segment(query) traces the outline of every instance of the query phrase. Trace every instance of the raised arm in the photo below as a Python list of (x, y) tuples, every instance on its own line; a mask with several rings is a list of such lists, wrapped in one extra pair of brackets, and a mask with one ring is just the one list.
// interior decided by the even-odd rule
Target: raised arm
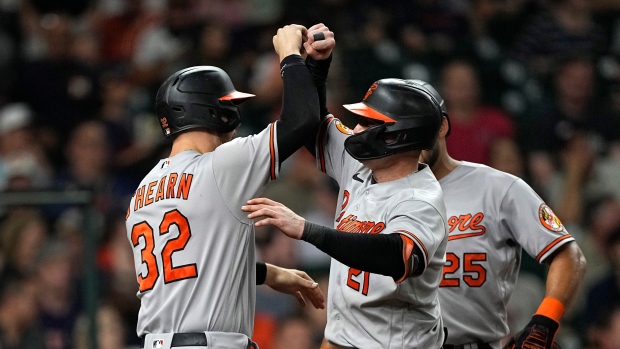
[(276, 132), (279, 162), (281, 163), (301, 147), (309, 138), (314, 137), (320, 121), (319, 114), (319, 101), (312, 77), (301, 55), (302, 42), (307, 32), (303, 26), (295, 25), (288, 25), (279, 29), (273, 40), (274, 48), (280, 59), (281, 73), (283, 80), (283, 102), (280, 120), (276, 124)]
[[(316, 88), (319, 100), (319, 107), (321, 120), (327, 117), (329, 113), (327, 106), (326, 86), (328, 74), (332, 59), (332, 52), (336, 42), (333, 32), (329, 31), (329, 28), (322, 23), (319, 23), (309, 28), (307, 34), (307, 39), (303, 44), (305, 50), (308, 55), (306, 59), (306, 64), (310, 71), (314, 84)], [(315, 149), (316, 137), (310, 137), (305, 144), (305, 147), (315, 156)]]

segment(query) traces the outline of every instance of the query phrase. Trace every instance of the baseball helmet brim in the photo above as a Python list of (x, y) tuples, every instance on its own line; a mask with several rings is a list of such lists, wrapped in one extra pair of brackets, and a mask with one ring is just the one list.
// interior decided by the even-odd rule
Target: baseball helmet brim
[(379, 120), (388, 123), (394, 123), (397, 121), (371, 108), (363, 102), (358, 102), (360, 103), (342, 105), (347, 109), (353, 113), (370, 119)]
[(253, 94), (246, 93), (237, 91), (233, 91), (233, 92), (219, 98), (220, 101), (227, 101), (242, 100), (254, 97), (256, 96)]

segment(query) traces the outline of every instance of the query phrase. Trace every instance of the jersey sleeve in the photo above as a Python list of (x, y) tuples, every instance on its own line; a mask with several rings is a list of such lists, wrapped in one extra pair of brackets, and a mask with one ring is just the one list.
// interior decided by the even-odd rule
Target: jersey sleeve
[(344, 143), (347, 137), (353, 134), (353, 132), (333, 116), (330, 116), (321, 123), (317, 134), (316, 147), (316, 159), (319, 170), (325, 173), (339, 182), (342, 175), (344, 164), (347, 159), (354, 160), (353, 158), (349, 157), (345, 150)]
[(240, 208), (246, 201), (259, 195), (270, 180), (276, 179), (279, 173), (277, 145), (277, 129), (273, 123), (257, 135), (237, 138), (218, 147), (214, 153), (213, 160), (213, 171), (218, 188), (222, 197), (228, 205), (232, 212), (241, 212)]
[(503, 229), (507, 230), (526, 251), (529, 255), (533, 257), (540, 263), (544, 262), (546, 258), (553, 254), (559, 247), (575, 239), (567, 231), (560, 220), (538, 195), (522, 179), (516, 179), (508, 189), (502, 200), (499, 210), (500, 223)]
[(402, 203), (397, 207), (398, 211), (394, 218), (387, 222), (382, 234), (396, 233), (400, 234), (403, 242), (403, 247), (402, 256), (405, 267), (405, 273), (400, 279), (396, 280), (397, 284), (408, 278), (412, 273), (410, 259), (416, 248), (422, 252), (423, 257), (419, 262), (424, 270), (428, 266), (447, 233), (447, 228), (439, 211), (429, 203), (422, 201), (411, 201)]

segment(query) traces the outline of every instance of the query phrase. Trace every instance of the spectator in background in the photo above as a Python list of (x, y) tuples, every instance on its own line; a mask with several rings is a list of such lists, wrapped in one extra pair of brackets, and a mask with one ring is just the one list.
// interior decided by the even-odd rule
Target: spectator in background
[(509, 116), (499, 109), (481, 104), (480, 89), (475, 68), (469, 63), (457, 60), (446, 65), (443, 69), (441, 76), (442, 93), (450, 116), (450, 137), (446, 138), (447, 146), (451, 155), (456, 159), (485, 164), (489, 165), (491, 152), (497, 140), (513, 140), (515, 131), (513, 123)]
[(275, 335), (273, 349), (287, 349), (291, 348), (300, 349), (312, 349), (317, 347), (317, 344), (312, 341), (312, 332), (310, 323), (306, 318), (299, 316), (286, 318), (281, 322), (277, 334)]
[(71, 255), (69, 246), (63, 240), (54, 240), (46, 243), (41, 249), (36, 259), (36, 278), (38, 285), (38, 301), (41, 312), (41, 331), (47, 349), (72, 349), (72, 337), (75, 323), (79, 315), (83, 310), (77, 281), (74, 277)]
[(511, 57), (522, 63), (531, 71), (533, 75), (543, 80), (549, 78), (555, 65), (563, 58), (573, 56), (595, 59), (599, 58), (605, 52), (606, 42), (605, 34), (600, 26), (594, 22), (590, 11), (591, 0), (552, 0), (549, 9), (533, 21), (524, 30), (519, 39), (515, 42), (511, 53)]
[(120, 12), (109, 15), (103, 14), (94, 18), (94, 25), (97, 29), (102, 41), (102, 57), (104, 62), (109, 65), (124, 65), (129, 63), (136, 54), (138, 43), (144, 33), (160, 21), (160, 15), (149, 10), (145, 4), (145, 0), (127, 0), (122, 2), (123, 6)]
[(36, 135), (32, 126), (33, 118), (32, 110), (25, 103), (13, 103), (0, 108), (0, 187), (9, 190), (29, 188), (41, 188), (49, 185), (50, 171), (44, 148), (40, 143), (35, 141)]
[(35, 211), (29, 210), (11, 214), (1, 223), (0, 230), (1, 255), (6, 259), (4, 269), (1, 274), (0, 279), (3, 283), (7, 278), (16, 277), (26, 277), (34, 272), (36, 267), (35, 262), (40, 249), (45, 245), (48, 235), (47, 225), (40, 215)]
[(119, 176), (112, 172), (110, 167), (112, 152), (111, 154), (110, 135), (104, 123), (98, 120), (90, 120), (77, 125), (67, 144), (66, 151), (67, 166), (58, 172), (55, 184), (57, 189), (91, 189), (95, 191), (95, 207), (99, 213), (104, 214), (116, 210), (126, 211), (127, 198), (132, 195), (135, 183)]
[[(108, 216), (107, 223), (106, 236), (97, 256), (97, 264), (103, 275), (102, 286), (102, 293), (110, 307), (117, 314), (119, 326), (130, 329), (137, 327), (137, 317), (140, 307), (140, 301), (135, 295), (138, 291), (133, 263), (133, 256), (131, 248), (127, 243), (127, 232), (125, 226), (125, 215), (117, 215)], [(129, 344), (140, 346), (139, 340), (134, 331), (124, 331), (125, 336), (123, 342)]]
[(524, 158), (517, 144), (514, 140), (507, 138), (503, 138), (495, 141), (489, 155), (489, 166), (501, 171), (509, 173), (527, 181), (527, 176), (525, 170)]
[[(299, 263), (296, 246), (292, 239), (288, 238), (274, 227), (257, 228), (256, 227), (256, 234), (258, 253), (259, 259), (267, 263), (277, 265), (284, 268), (297, 268)], [(256, 291), (256, 313), (260, 316), (267, 316), (273, 320), (278, 320), (293, 315), (298, 307), (295, 299), (285, 294), (276, 291), (270, 288), (259, 287)]]
[(616, 298), (616, 302), (608, 305), (607, 309), (601, 318), (589, 329), (588, 333), (589, 345), (583, 348), (590, 349), (620, 349), (620, 304)]
[(166, 0), (166, 7), (163, 12), (162, 20), (144, 30), (137, 41), (131, 63), (133, 82), (139, 85), (155, 89), (163, 80), (173, 72), (180, 70), (188, 65), (188, 54), (195, 43), (199, 31), (198, 19), (195, 12), (196, 0)]
[(99, 107), (99, 83), (101, 71), (97, 65), (93, 65), (91, 61), (85, 62), (79, 59), (91, 56), (73, 56), (84, 53), (79, 44), (74, 46), (74, 23), (72, 19), (65, 15), (50, 13), (39, 17), (37, 24), (43, 34), (45, 51), (45, 55), (21, 66), (16, 91), (18, 99), (27, 102), (33, 109), (39, 118), (38, 125), (49, 130), (52, 139), (48, 141), (48, 145), (52, 150), (54, 166), (61, 163), (60, 149), (77, 123), (94, 115)]
[[(122, 349), (127, 348), (125, 342), (126, 328), (117, 309), (110, 305), (106, 304), (102, 304), (97, 309), (96, 319), (97, 327), (97, 341), (98, 349)], [(73, 349), (90, 349), (89, 342), (89, 319), (83, 314), (76, 322), (73, 339), (74, 343)], [(136, 348), (140, 348), (139, 344)]]
[[(555, 73), (554, 86), (551, 97), (544, 105), (539, 108), (526, 132), (531, 134), (530, 145), (530, 150), (536, 154), (545, 153), (549, 156), (560, 151), (571, 138), (577, 133), (583, 133), (595, 148), (596, 154), (605, 154), (613, 142), (620, 142), (620, 120), (617, 115), (611, 113), (609, 101), (602, 95), (598, 94), (596, 74), (592, 61), (584, 58), (571, 58), (558, 63)], [(547, 158), (545, 161), (552, 163), (554, 159)]]
[[(321, 181), (314, 186), (315, 188), (311, 194), (312, 201), (312, 205), (305, 210), (304, 217), (309, 221), (324, 226), (328, 226), (332, 225), (335, 219), (339, 190), (338, 183), (329, 177), (320, 174), (315, 171), (314, 175), (320, 177)], [(294, 240), (299, 257), (299, 267), (304, 270), (309, 271), (317, 271), (328, 272), (330, 267), (331, 257), (318, 249), (313, 245)]]
[(281, 203), (300, 213), (307, 212), (313, 207), (313, 201), (301, 198), (310, 198), (314, 194), (324, 178), (323, 174), (317, 171), (314, 157), (307, 150), (303, 149), (294, 153), (288, 161), (283, 163), (280, 173), (284, 176), (284, 180), (269, 183), (263, 195)]
[(3, 349), (46, 349), (41, 332), (37, 325), (37, 319), (38, 311), (36, 299), (37, 291), (35, 284), (32, 279), (17, 277), (18, 278), (3, 279), (0, 288), (0, 347)]
[[(327, 324), (327, 308), (319, 309), (312, 307), (306, 307), (302, 309), (303, 316), (308, 319), (308, 326), (311, 330), (311, 338), (315, 348), (320, 347), (324, 337), (324, 331)], [(324, 294), (328, 294), (329, 273), (328, 271), (322, 274), (313, 275), (314, 280), (318, 283), (320, 288)]]
[(620, 224), (609, 236), (605, 241), (605, 249), (604, 254), (608, 260), (608, 268), (607, 273), (594, 284), (587, 292), (587, 299), (583, 315), (583, 321), (586, 329), (588, 329), (588, 337), (591, 341), (595, 339), (590, 334), (592, 328), (597, 326), (605, 316), (610, 307), (616, 304), (620, 304)]
[(399, 77), (401, 73), (401, 54), (399, 46), (389, 35), (390, 15), (386, 8), (380, 8), (375, 5), (369, 7), (363, 21), (359, 24), (359, 28), (352, 40), (356, 40), (353, 44), (349, 43), (349, 49), (343, 53), (343, 64), (347, 67), (351, 95), (355, 96), (362, 95), (367, 91), (368, 81), (375, 81), (387, 77)]
[(580, 223), (583, 218), (583, 207), (607, 194), (617, 186), (609, 183), (615, 183), (615, 177), (600, 171), (600, 167), (611, 147), (617, 147), (620, 141), (620, 118), (610, 110), (608, 101), (597, 93), (594, 67), (590, 60), (578, 58), (566, 60), (557, 67), (554, 89), (551, 100), (542, 106), (524, 131), (529, 137), (527, 142), (529, 151), (528, 162), (534, 184), (538, 187), (542, 196), (546, 196), (562, 218), (565, 224)]

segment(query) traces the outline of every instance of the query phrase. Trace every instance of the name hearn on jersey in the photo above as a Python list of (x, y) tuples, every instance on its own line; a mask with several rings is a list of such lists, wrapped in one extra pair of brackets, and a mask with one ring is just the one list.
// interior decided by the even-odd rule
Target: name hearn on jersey
[[(133, 212), (135, 212), (142, 208), (160, 200), (171, 199), (178, 199), (187, 200), (190, 192), (193, 176), (193, 174), (183, 173), (180, 175), (176, 173), (171, 173), (168, 175), (163, 176), (160, 180), (151, 182), (147, 185), (143, 185), (136, 190), (133, 196), (135, 198), (133, 208)], [(132, 206), (130, 205), (127, 212), (126, 219), (130, 215)]]

